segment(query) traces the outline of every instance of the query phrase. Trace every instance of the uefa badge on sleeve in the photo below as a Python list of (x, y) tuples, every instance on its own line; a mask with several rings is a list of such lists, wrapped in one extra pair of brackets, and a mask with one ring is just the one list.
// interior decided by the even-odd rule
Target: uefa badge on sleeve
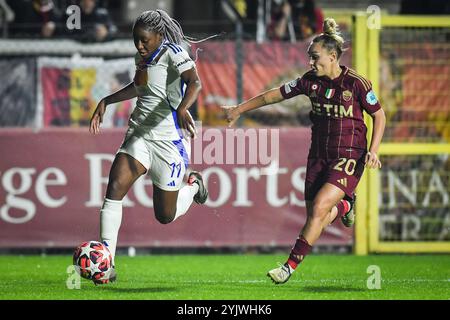
[(288, 95), (292, 90), (291, 88), (295, 88), (297, 86), (298, 80), (299, 79), (295, 79), (289, 82), (290, 83), (285, 84), (285, 91)]
[(295, 88), (297, 86), (298, 80), (299, 79), (295, 79), (291, 81), (290, 80), (289, 85), (290, 87)]
[(374, 92), (372, 91), (374, 90), (370, 90), (367, 94), (366, 97), (366, 101), (371, 105), (375, 105), (378, 101), (376, 96)]

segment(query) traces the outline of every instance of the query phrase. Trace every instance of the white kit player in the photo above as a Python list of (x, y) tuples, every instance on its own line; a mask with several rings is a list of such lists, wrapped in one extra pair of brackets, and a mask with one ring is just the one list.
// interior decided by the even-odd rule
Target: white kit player
[[(141, 176), (148, 173), (153, 181), (153, 200), (156, 219), (163, 224), (170, 223), (186, 213), (193, 201), (202, 204), (207, 200), (208, 194), (200, 174), (194, 171), (190, 173), (187, 183), (183, 185), (183, 179), (188, 165), (190, 153), (190, 144), (189, 139), (195, 136), (195, 124), (188, 110), (195, 101), (201, 88), (200, 80), (197, 73), (194, 62), (180, 45), (186, 39), (178, 22), (170, 17), (162, 10), (143, 12), (136, 20), (133, 27), (133, 36), (135, 45), (138, 51), (135, 58), (136, 70), (134, 81), (118, 91), (100, 101), (91, 119), (89, 132), (98, 134), (107, 105), (137, 97), (136, 106), (129, 120), (129, 127), (123, 142), (117, 153), (110, 171), (106, 195), (100, 214), (100, 238), (108, 247), (114, 258), (119, 230), (122, 219), (122, 200), (134, 182)], [(113, 268), (109, 279), (100, 283), (116, 281), (116, 273)]]

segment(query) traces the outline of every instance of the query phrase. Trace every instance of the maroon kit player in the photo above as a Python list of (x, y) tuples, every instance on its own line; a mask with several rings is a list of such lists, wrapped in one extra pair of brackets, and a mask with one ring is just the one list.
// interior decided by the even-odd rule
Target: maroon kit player
[[(339, 218), (346, 227), (351, 227), (354, 223), (354, 191), (362, 175), (365, 168), (382, 168), (377, 155), (385, 127), (385, 115), (372, 89), (370, 82), (348, 67), (338, 64), (342, 54), (344, 41), (337, 30), (337, 25), (334, 19), (329, 18), (324, 21), (324, 32), (313, 39), (308, 49), (310, 70), (301, 77), (278, 88), (274, 88), (236, 106), (223, 106), (230, 127), (242, 113), (303, 94), (309, 96), (312, 106), (310, 117), (313, 124), (311, 143), (308, 158), (305, 185), (305, 195), (307, 214), (307, 220), (291, 251), (286, 263), (268, 272), (268, 276), (277, 284), (285, 283), (304, 258), (308, 254), (326, 226)], [(370, 146), (368, 149), (366, 135), (367, 129), (363, 120), (363, 111), (367, 112), (373, 120), (373, 131)]]

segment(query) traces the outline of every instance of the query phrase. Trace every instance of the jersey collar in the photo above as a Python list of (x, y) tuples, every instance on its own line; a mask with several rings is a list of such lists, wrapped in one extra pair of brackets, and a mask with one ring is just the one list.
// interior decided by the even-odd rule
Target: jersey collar
[(345, 66), (344, 65), (340, 65), (341, 70), (342, 70), (340, 74), (337, 78), (333, 79), (331, 79), (327, 76), (323, 76), (319, 77), (321, 79), (329, 82), (333, 82), (337, 83), (342, 80), (342, 79), (348, 71), (348, 68)]
[(146, 61), (146, 64), (151, 64), (152, 62), (162, 49), (165, 45), (169, 43), (166, 39), (164, 39), (161, 44), (151, 55)]

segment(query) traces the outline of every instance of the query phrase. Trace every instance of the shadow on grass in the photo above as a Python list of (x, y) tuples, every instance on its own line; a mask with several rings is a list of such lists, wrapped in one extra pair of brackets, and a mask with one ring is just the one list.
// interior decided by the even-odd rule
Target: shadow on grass
[(174, 287), (157, 287), (137, 288), (120, 288), (110, 287), (106, 287), (102, 289), (112, 291), (119, 293), (156, 293), (171, 292), (178, 291), (178, 289)]
[(301, 291), (312, 292), (318, 293), (345, 292), (363, 292), (367, 291), (367, 289), (359, 288), (348, 287), (330, 286), (306, 286), (301, 289)]

